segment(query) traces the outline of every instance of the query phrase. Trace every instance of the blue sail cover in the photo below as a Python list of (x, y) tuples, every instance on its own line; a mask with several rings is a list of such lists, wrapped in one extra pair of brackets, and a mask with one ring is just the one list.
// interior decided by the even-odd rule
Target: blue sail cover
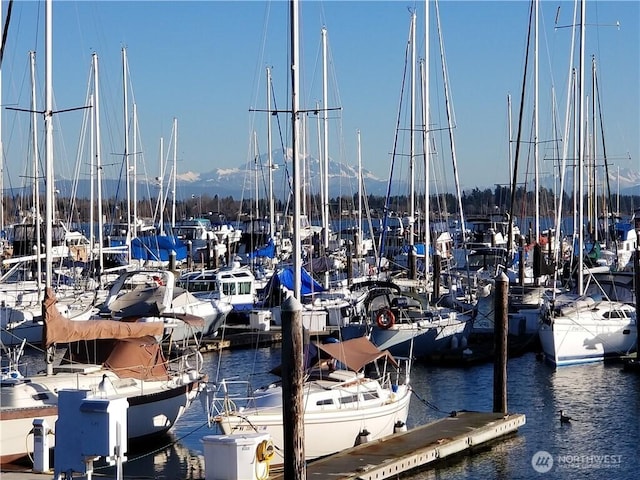
[[(301, 268), (301, 295), (309, 295), (316, 292), (324, 291), (323, 286), (313, 279), (311, 275), (303, 268)], [(280, 285), (284, 286), (290, 290), (294, 290), (294, 273), (292, 267), (284, 267), (274, 276), (272, 280), (277, 279)]]
[(268, 243), (264, 246), (253, 251), (247, 254), (248, 259), (264, 257), (269, 258), (275, 258), (276, 254), (276, 250), (274, 242), (272, 238), (270, 238)]
[(181, 240), (174, 236), (160, 236), (141, 237), (137, 237), (132, 240), (131, 247), (131, 254), (133, 259), (141, 260), (164, 261), (169, 261), (171, 251), (176, 251), (176, 261), (184, 261), (187, 257), (187, 247)]

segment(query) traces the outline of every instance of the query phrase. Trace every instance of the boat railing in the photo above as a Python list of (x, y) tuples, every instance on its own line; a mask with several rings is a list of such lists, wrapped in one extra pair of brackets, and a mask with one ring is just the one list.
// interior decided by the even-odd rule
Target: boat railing
[(182, 374), (187, 374), (191, 375), (193, 371), (197, 375), (202, 371), (204, 360), (202, 354), (196, 344), (195, 346), (179, 347), (178, 348), (180, 352), (176, 357), (170, 360), (168, 365), (171, 372), (179, 375)]
[(0, 345), (2, 350), (0, 360), (0, 375), (2, 381), (22, 378), (22, 373), (27, 364), (21, 360), (23, 355), (26, 342), (26, 339), (23, 339), (19, 346), (17, 345), (13, 347), (6, 347), (0, 340)]
[(240, 380), (234, 377), (221, 380), (219, 383), (212, 382), (208, 382), (202, 394), (205, 403), (204, 405), (209, 424), (215, 421), (218, 416), (232, 414), (241, 412), (256, 406), (256, 395), (249, 380)]

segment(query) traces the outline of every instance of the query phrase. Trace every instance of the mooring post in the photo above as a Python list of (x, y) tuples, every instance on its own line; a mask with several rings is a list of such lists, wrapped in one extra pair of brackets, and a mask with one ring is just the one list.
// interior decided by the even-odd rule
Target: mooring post
[(187, 253), (187, 270), (191, 272), (192, 268), (193, 256), (192, 258), (193, 253), (192, 248), (193, 250), (193, 245), (191, 240), (186, 241)]
[(174, 249), (169, 252), (169, 271), (175, 272), (176, 270), (176, 263), (177, 253)]
[(493, 412), (507, 414), (507, 363), (508, 315), (508, 298), (509, 280), (505, 273), (502, 272), (495, 277), (494, 310), (495, 314), (494, 323), (494, 385)]
[(347, 279), (348, 285), (352, 285), (353, 281), (354, 274), (353, 261), (353, 245), (349, 244), (347, 247), (346, 268), (347, 274)]
[(284, 455), (284, 478), (294, 480), (306, 480), (306, 473), (304, 443), (304, 404), (303, 399), (304, 363), (304, 347), (302, 317), (302, 304), (291, 294), (281, 305), (282, 323), (282, 345), (281, 350), (282, 372)]
[(409, 278), (415, 280), (417, 277), (417, 259), (415, 247), (414, 245), (410, 245), (408, 253), (408, 274)]
[[(431, 301), (435, 305), (437, 303), (440, 297), (440, 288), (441, 266), (441, 256), (438, 254), (434, 254), (432, 258), (433, 264), (433, 278), (432, 276), (433, 284), (433, 295)], [(425, 272), (425, 276), (428, 276), (428, 272), (429, 271)]]

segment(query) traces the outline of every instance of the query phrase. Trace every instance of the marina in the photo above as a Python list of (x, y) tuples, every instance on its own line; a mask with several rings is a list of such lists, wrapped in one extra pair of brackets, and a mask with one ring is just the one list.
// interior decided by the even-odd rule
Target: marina
[[(614, 203), (609, 184), (611, 159), (604, 147), (605, 128), (601, 92), (610, 52), (584, 60), (598, 35), (590, 28), (600, 12), (584, 0), (573, 1), (573, 23), (553, 51), (551, 73), (566, 76), (566, 97), (540, 98), (539, 91), (560, 84), (540, 72), (540, 24), (539, 13), (554, 14), (539, 0), (521, 3), (529, 21), (512, 23), (526, 43), (518, 48), (524, 64), (510, 68), (523, 78), (508, 85), (522, 89), (514, 121), (508, 96), (508, 153), (497, 157), (510, 184), (495, 183), (495, 189), (464, 189), (456, 146), (452, 88), (464, 76), (450, 77), (444, 47), (448, 8), (433, 0), (410, 6), (394, 140), (380, 197), (366, 189), (359, 129), (357, 133), (357, 169), (330, 158), (330, 128), (344, 107), (329, 102), (333, 64), (324, 22), (319, 34), (322, 79), (307, 93), (309, 29), (301, 29), (303, 1), (285, 1), (287, 22), (278, 32), (288, 34), (286, 111), (275, 107), (276, 89), (271, 65), (265, 69), (264, 96), (250, 111), (261, 123), (253, 133), (241, 198), (221, 198), (222, 185), (213, 181), (201, 192), (178, 198), (177, 183), (186, 184), (178, 169), (178, 119), (173, 118), (168, 149), (160, 138), (160, 171), (143, 201), (138, 196), (140, 149), (136, 102), (129, 104), (131, 83), (126, 47), (121, 49), (123, 135), (116, 192), (127, 199), (107, 195), (103, 176), (101, 95), (98, 53), (92, 55), (82, 123), (91, 131), (79, 141), (74, 176), (87, 176), (90, 196), (80, 208), (77, 190), (62, 202), (55, 195), (63, 155), (54, 145), (53, 117), (75, 109), (53, 110), (53, 2), (43, 1), (45, 67), (44, 110), (38, 107), (35, 56), (30, 51), (31, 93), (29, 110), (32, 138), (25, 199), (11, 198), (15, 208), (0, 211), (2, 248), (0, 290), (1, 347), (0, 460), (4, 479), (81, 479), (290, 480), (309, 478), (344, 480), (483, 478), (530, 480), (541, 478), (635, 478), (640, 467), (637, 442), (640, 437), (637, 312), (640, 307), (640, 218), (636, 185)], [(553, 110), (554, 139), (543, 141), (539, 111)], [(543, 144), (551, 173), (546, 183), (538, 176)], [(358, 183), (336, 195), (339, 176)], [(44, 163), (38, 155), (40, 120), (44, 128)], [(262, 155), (257, 131), (266, 130), (267, 153)], [(557, 8), (554, 31), (569, 15)], [(309, 93), (323, 97), (313, 108), (306, 104)], [(9, 3), (4, 32), (8, 34), (13, 2)]]

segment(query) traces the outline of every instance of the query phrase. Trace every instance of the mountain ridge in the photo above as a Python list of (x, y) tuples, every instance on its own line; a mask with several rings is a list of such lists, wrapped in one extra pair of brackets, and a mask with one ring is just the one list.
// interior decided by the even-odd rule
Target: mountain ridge
[[(201, 173), (190, 171), (178, 173), (176, 180), (177, 190), (176, 198), (183, 199), (206, 195), (212, 197), (242, 199), (256, 198), (256, 180), (258, 196), (263, 198), (267, 196), (268, 172), (269, 159), (267, 154), (262, 154), (254, 159), (236, 167), (220, 167), (210, 171)], [(356, 195), (358, 191), (358, 171), (356, 167), (329, 159), (329, 194), (331, 198)], [(274, 196), (284, 202), (292, 181), (292, 157), (290, 149), (285, 151), (281, 150), (272, 151)], [(613, 195), (640, 195), (640, 172), (621, 168), (615, 174), (609, 173), (610, 185)], [(305, 159), (306, 171), (307, 194), (320, 194), (321, 176), (320, 160), (308, 155)], [(379, 178), (370, 170), (363, 168), (362, 173), (365, 195), (387, 196), (389, 179)], [(107, 198), (114, 197), (107, 192), (124, 191), (125, 180), (103, 179), (103, 191)], [(408, 191), (408, 182), (393, 176), (391, 195), (406, 195)], [(90, 185), (88, 180), (81, 180), (77, 183), (76, 196), (80, 198), (90, 198)], [(67, 179), (56, 180), (56, 187), (62, 196), (69, 196), (68, 192), (72, 191), (72, 181)], [(151, 197), (157, 196), (158, 190), (157, 181), (139, 182), (138, 195), (143, 191), (143, 199), (147, 193), (148, 185), (152, 185)], [(540, 176), (542, 186), (553, 190), (557, 180), (553, 174)], [(462, 190), (482, 189), (495, 189), (496, 184), (483, 186), (479, 185), (466, 187)], [(444, 188), (440, 185), (438, 191), (455, 192), (454, 185), (449, 185)]]

